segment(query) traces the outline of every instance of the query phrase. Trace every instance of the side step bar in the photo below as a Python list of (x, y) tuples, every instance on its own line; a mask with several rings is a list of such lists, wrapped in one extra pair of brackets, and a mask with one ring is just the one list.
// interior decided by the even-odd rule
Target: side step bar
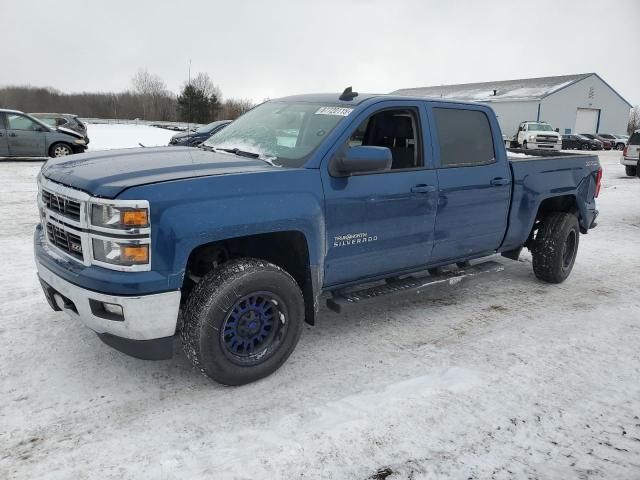
[(453, 270), (438, 271), (434, 274), (419, 276), (411, 276), (390, 280), (385, 284), (357, 290), (340, 290), (332, 292), (332, 298), (327, 299), (326, 304), (329, 309), (337, 313), (341, 312), (344, 307), (382, 296), (406, 291), (417, 290), (436, 285), (446, 283), (453, 285), (466, 278), (485, 273), (501, 272), (505, 268), (500, 262), (491, 261), (481, 263)]

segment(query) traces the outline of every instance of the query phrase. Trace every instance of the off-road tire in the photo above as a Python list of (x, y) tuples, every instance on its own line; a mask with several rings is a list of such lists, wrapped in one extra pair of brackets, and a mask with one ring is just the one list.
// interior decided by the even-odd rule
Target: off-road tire
[(562, 283), (570, 274), (574, 264), (578, 249), (580, 232), (577, 216), (569, 213), (555, 212), (543, 218), (539, 227), (531, 249), (533, 262), (533, 270), (537, 278), (549, 283)]
[[(243, 385), (265, 377), (277, 370), (287, 359), (293, 351), (301, 335), (305, 309), (302, 292), (294, 279), (285, 271), (279, 267), (266, 261), (250, 258), (243, 258), (230, 261), (205, 275), (194, 288), (187, 300), (184, 311), (181, 335), (184, 351), (194, 367), (217, 382), (227, 385)], [(282, 309), (286, 310), (285, 320), (280, 317), (279, 321), (287, 322), (283, 332), (276, 349), (269, 353), (265, 360), (249, 366), (235, 364), (225, 350), (224, 341), (221, 332), (234, 307), (243, 297), (261, 291), (273, 292), (283, 303)]]
[(627, 176), (631, 176), (632, 177), (636, 176), (637, 172), (637, 168), (636, 166), (632, 166), (626, 165), (625, 168), (625, 172)]
[[(55, 158), (66, 156), (73, 154), (73, 150), (69, 145), (64, 143), (59, 142), (52, 145), (49, 150), (49, 156)], [(66, 152), (64, 155), (58, 154), (58, 150), (65, 150)]]

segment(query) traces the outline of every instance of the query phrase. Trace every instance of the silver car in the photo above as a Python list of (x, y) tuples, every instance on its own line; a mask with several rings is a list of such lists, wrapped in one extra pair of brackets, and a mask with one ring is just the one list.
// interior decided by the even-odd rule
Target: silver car
[(86, 148), (86, 141), (82, 135), (71, 130), (52, 128), (37, 119), (26, 114), (15, 110), (0, 109), (0, 157), (60, 157), (75, 153), (83, 153)]

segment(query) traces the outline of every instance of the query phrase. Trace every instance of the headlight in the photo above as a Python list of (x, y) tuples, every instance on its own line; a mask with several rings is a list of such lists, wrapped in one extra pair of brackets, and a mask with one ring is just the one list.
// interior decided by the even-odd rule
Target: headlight
[(93, 238), (92, 241), (93, 259), (96, 261), (124, 267), (129, 267), (139, 265), (148, 265), (150, 260), (149, 251), (149, 244), (139, 244), (124, 240), (109, 240)]
[(529, 135), (528, 139), (531, 140), (535, 140), (535, 135)]
[(92, 204), (90, 217), (91, 219), (91, 224), (98, 227), (116, 229), (145, 228), (149, 227), (149, 217), (148, 208), (118, 207), (106, 204)]
[(83, 139), (76, 139), (75, 138), (74, 143), (81, 145), (85, 145), (86, 143), (87, 142)]

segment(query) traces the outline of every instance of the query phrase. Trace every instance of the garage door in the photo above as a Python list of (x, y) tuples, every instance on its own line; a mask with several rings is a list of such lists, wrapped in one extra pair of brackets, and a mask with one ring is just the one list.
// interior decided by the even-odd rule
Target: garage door
[(592, 109), (578, 108), (577, 113), (575, 125), (575, 133), (597, 133), (597, 128), (599, 113), (599, 109)]

